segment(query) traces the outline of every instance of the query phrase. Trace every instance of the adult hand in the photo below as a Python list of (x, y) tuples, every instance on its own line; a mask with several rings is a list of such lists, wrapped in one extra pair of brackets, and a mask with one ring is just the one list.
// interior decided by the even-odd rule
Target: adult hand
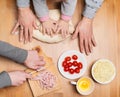
[(55, 32), (56, 28), (56, 21), (51, 19), (47, 19), (49, 20), (42, 22), (42, 30), (43, 34), (47, 34), (48, 35), (53, 36), (53, 32)]
[(85, 17), (83, 17), (83, 18), (79, 23), (76, 28), (75, 33), (73, 35), (72, 39), (75, 39), (78, 35), (79, 33), (79, 42), (80, 50), (81, 52), (85, 52), (87, 55), (92, 52), (94, 46), (95, 48), (96, 44), (96, 43), (93, 33), (92, 25), (93, 21), (92, 19), (89, 19)]
[(57, 24), (57, 28), (56, 33), (62, 32), (61, 33), (63, 38), (65, 38), (67, 34), (68, 36), (69, 32), (69, 25), (68, 21), (60, 20), (59, 20)]
[(43, 58), (43, 57), (38, 55), (37, 51), (33, 50), (29, 51), (28, 50), (28, 55), (24, 63), (25, 65), (26, 66), (32, 69), (38, 69), (42, 67), (40, 66), (44, 66), (45, 62)]
[(23, 71), (15, 71), (11, 72), (8, 72), (9, 75), (12, 83), (12, 86), (18, 86), (22, 84), (26, 81), (27, 78), (32, 78), (32, 76), (31, 75), (26, 73)]
[(36, 19), (33, 13), (29, 7), (25, 8), (18, 8), (18, 19), (17, 23), (14, 28), (12, 32), (13, 35), (19, 27), (19, 38), (20, 42), (22, 42), (27, 43), (28, 41), (31, 42), (32, 41), (33, 29), (33, 28), (37, 29)]

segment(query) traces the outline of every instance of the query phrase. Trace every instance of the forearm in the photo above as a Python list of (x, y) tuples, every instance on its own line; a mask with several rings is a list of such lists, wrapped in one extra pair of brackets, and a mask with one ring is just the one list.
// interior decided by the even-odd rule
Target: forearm
[(30, 5), (30, 0), (17, 0), (17, 3), (16, 1), (18, 8), (20, 8), (29, 7)]
[(61, 18), (64, 20), (70, 20), (71, 19), (74, 12), (76, 6), (77, 0), (69, 0), (62, 2), (61, 7), (61, 14), (62, 12)]
[(0, 88), (6, 87), (11, 85), (11, 81), (10, 77), (7, 72), (4, 71), (0, 73)]
[(26, 60), (28, 53), (26, 50), (16, 47), (13, 46), (5, 42), (0, 41), (0, 55), (6, 57), (19, 63), (24, 63), (25, 59)]
[(85, 8), (83, 12), (83, 16), (84, 16), (90, 19), (94, 18), (95, 15), (97, 11), (101, 6), (104, 0), (85, 0), (85, 4), (86, 2)]
[(41, 20), (39, 21), (44, 21), (48, 19), (49, 19), (49, 12), (48, 8), (46, 4), (46, 0), (33, 0), (33, 3), (37, 17)]

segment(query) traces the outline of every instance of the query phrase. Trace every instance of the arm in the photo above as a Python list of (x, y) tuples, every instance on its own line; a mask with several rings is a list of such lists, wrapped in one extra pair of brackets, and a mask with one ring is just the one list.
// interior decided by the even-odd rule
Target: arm
[(61, 19), (69, 21), (67, 20), (70, 20), (74, 12), (76, 6), (77, 0), (65, 0), (67, 1), (63, 1), (61, 5), (61, 10), (62, 16), (61, 14)]
[[(24, 51), (21, 50), (21, 48), (19, 53), (19, 49), (14, 47), (11, 45), (4, 42), (0, 41), (0, 55), (5, 57), (9, 58), (18, 62), (22, 62), (20, 63), (24, 62), (25, 59), (27, 55), (27, 51), (22, 50)], [(11, 79), (9, 75), (6, 71), (4, 71), (0, 73), (0, 88), (6, 87), (12, 85)], [(17, 56), (16, 56), (17, 54), (21, 56), (19, 59)], [(22, 53), (24, 55), (21, 55)], [(18, 50), (18, 54), (17, 52)], [(20, 53), (21, 51), (21, 54)]]
[(76, 6), (77, 0), (67, 0), (65, 1), (66, 0), (62, 1), (61, 6), (61, 18), (58, 22), (57, 24), (57, 28), (56, 33), (61, 33), (62, 37), (65, 38), (69, 33), (69, 20), (71, 19), (74, 12)]
[(33, 0), (33, 3), (37, 17), (41, 20), (39, 21), (45, 21), (49, 19), (49, 12), (46, 2), (46, 0)]
[(5, 71), (4, 71), (0, 73), (0, 88), (6, 87), (11, 85), (12, 84), (11, 81), (9, 74)]
[(34, 69), (38, 69), (45, 64), (45, 62), (43, 58), (44, 57), (40, 57), (37, 52), (38, 51), (33, 50), (29, 51), (16, 47), (9, 44), (5, 42), (1, 41), (0, 42), (0, 55), (4, 57), (6, 57), (10, 59), (19, 63), (24, 63), (24, 65), (30, 68)]
[[(27, 78), (32, 78), (31, 75), (23, 71), (16, 71), (8, 72), (4, 71), (0, 73), (0, 88), (8, 87), (9, 86), (18, 86), (22, 84), (26, 81)], [(19, 76), (18, 77), (18, 75), (19, 75)]]
[(97, 10), (99, 9), (103, 1), (104, 0), (85, 0), (86, 4), (85, 9), (83, 13), (83, 17), (81, 21), (79, 22), (77, 26), (74, 34), (72, 38), (74, 39), (75, 38), (78, 36), (79, 38), (79, 42), (80, 50), (81, 52), (85, 52), (87, 56), (88, 55), (93, 51), (93, 47), (97, 46), (96, 45), (96, 43), (93, 31), (93, 19)]
[[(44, 62), (43, 57), (38, 56), (38, 55), (37, 51), (29, 51), (18, 48), (11, 45), (5, 42), (0, 41), (0, 55), (11, 59), (15, 61), (20, 63), (24, 63), (27, 67), (34, 69), (38, 69), (45, 64), (45, 60)], [(1, 88), (9, 86), (18, 86), (23, 83), (26, 79), (26, 78), (30, 78), (30, 75), (25, 73), (24, 71), (18, 71), (8, 72), (4, 71), (0, 73), (0, 88)]]
[(95, 15), (97, 11), (100, 7), (102, 4), (104, 0), (85, 0), (86, 6), (85, 4), (85, 8), (83, 12), (83, 16), (88, 17), (86, 18), (92, 19)]
[[(4, 56), (5, 57), (9, 58), (18, 62), (23, 62), (24, 61), (26, 57), (25, 57), (27, 54), (27, 52), (25, 51), (22, 52), (21, 49), (20, 48), (20, 52), (19, 51), (19, 49), (14, 47), (11, 45), (4, 42), (0, 41), (0, 55)], [(4, 71), (0, 73), (0, 88), (7, 87), (7, 86), (11, 86), (12, 84), (11, 78), (10, 78), (9, 74), (5, 71)], [(22, 54), (24, 54), (20, 57), (22, 58), (19, 60), (17, 59), (19, 59), (16, 55), (17, 51), (19, 52), (18, 54), (21, 55), (21, 54), (19, 54), (21, 52), (23, 53)]]
[(55, 23), (57, 22), (49, 18), (49, 12), (46, 2), (46, 0), (33, 0), (33, 2), (35, 10), (36, 13), (38, 18), (39, 18), (39, 20), (42, 24), (42, 30), (43, 34), (47, 34), (51, 36), (53, 35), (53, 32), (55, 32), (55, 28), (56, 28), (54, 24)]
[(27, 50), (22, 49), (17, 47), (15, 47), (5, 42), (1, 41), (0, 42), (0, 55), (11, 59), (19, 63), (24, 63), (24, 62), (26, 59), (28, 54)]
[(32, 40), (32, 36), (34, 27), (36, 29), (37, 29), (36, 20), (36, 18), (33, 13), (31, 9), (30, 8), (30, 0), (17, 0), (18, 12), (17, 22), (15, 26), (12, 31), (12, 34), (16, 34), (15, 33), (18, 29), (19, 27), (19, 37), (20, 35), (19, 40), (20, 42), (24, 42), (25, 43), (33, 41)]
[(30, 0), (17, 0), (17, 6), (20, 8), (25, 7), (29, 7), (30, 5)]

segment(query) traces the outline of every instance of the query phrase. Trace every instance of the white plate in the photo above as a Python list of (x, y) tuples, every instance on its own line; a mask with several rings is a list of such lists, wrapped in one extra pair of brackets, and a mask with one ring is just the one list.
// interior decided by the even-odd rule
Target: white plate
[[(82, 76), (85, 72), (87, 68), (87, 63), (84, 55), (78, 51), (73, 50), (69, 50), (69, 51), (64, 52), (60, 57), (58, 61), (58, 67), (59, 71), (63, 76), (64, 77), (70, 79), (76, 79)], [(76, 74), (77, 73), (71, 74), (69, 72), (65, 72), (63, 66), (62, 67), (62, 62), (63, 62), (65, 57), (69, 56), (72, 57), (72, 55), (77, 55), (78, 57), (77, 61), (81, 62), (83, 65), (83, 67), (80, 71), (80, 73)]]
[[(110, 61), (106, 59), (100, 59), (93, 64), (91, 72), (92, 72), (92, 75), (95, 81), (101, 84), (107, 84), (111, 82), (115, 77), (116, 73), (116, 69), (113, 63)], [(107, 62), (114, 68), (112, 68), (114, 72), (114, 73), (108, 81), (104, 81), (104, 82), (101, 81), (96, 78), (95, 79), (94, 70), (95, 68), (98, 64), (98, 62)], [(101, 68), (103, 67), (99, 68), (99, 69), (103, 69)]]

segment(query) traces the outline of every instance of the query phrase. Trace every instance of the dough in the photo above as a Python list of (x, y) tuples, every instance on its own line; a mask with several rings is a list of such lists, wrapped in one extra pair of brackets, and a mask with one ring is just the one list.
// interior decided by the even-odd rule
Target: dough
[[(71, 35), (74, 31), (74, 27), (71, 20), (70, 19), (69, 26), (69, 30), (70, 34), (66, 36), (66, 38), (62, 38), (61, 34), (53, 35), (53, 37), (50, 36), (46, 34), (44, 36), (42, 32), (41, 33), (42, 29), (41, 25), (39, 21), (37, 21), (37, 25), (39, 26), (40, 30), (33, 30), (33, 37), (38, 40), (49, 43), (54, 43), (59, 42), (67, 38), (71, 36)], [(49, 13), (50, 18), (57, 21), (58, 19), (59, 21), (60, 15), (60, 11), (56, 9), (52, 10), (50, 10)]]

